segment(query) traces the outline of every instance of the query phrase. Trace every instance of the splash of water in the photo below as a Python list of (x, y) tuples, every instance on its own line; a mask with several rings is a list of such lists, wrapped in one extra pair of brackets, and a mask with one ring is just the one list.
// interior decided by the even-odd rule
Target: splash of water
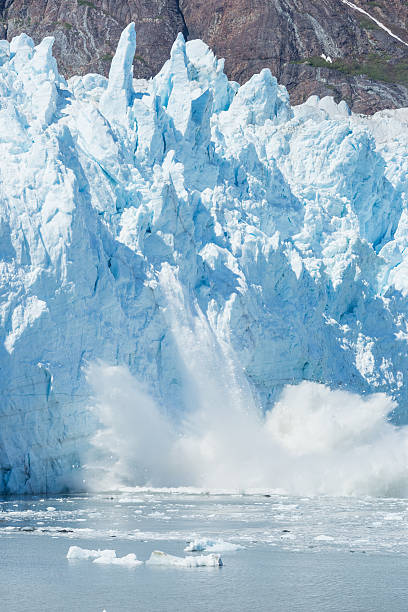
[(99, 453), (98, 488), (113, 489), (125, 485), (176, 486), (193, 486), (210, 490), (276, 490), (296, 494), (408, 496), (408, 432), (389, 424), (386, 416), (395, 406), (383, 393), (365, 397), (310, 382), (286, 387), (274, 409), (264, 416), (258, 408), (246, 380), (227, 342), (215, 335), (206, 318), (197, 305), (194, 312), (188, 307), (179, 282), (170, 266), (164, 266), (160, 275), (160, 284), (168, 305), (166, 314), (183, 362), (185, 403), (189, 407), (182, 422), (175, 424), (152, 398), (144, 386), (123, 367), (111, 367), (101, 363), (93, 364), (88, 368), (88, 379), (93, 389), (95, 409), (102, 426), (93, 443)]

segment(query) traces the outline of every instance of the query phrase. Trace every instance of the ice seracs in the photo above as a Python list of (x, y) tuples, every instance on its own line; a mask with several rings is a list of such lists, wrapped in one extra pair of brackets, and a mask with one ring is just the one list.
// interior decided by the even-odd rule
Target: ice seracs
[(102, 94), (99, 105), (102, 114), (111, 122), (120, 121), (121, 118), (125, 117), (128, 109), (132, 103), (134, 94), (133, 85), (133, 61), (136, 49), (136, 36), (135, 25), (132, 21), (122, 33), (120, 39), (117, 50), (111, 64), (107, 88)]
[[(125, 365), (169, 416), (178, 419), (190, 408), (187, 358), (169, 323), (169, 296), (180, 294), (180, 310), (189, 313), (186, 330), (195, 316), (208, 332), (205, 362), (221, 344), (263, 411), (272, 408), (285, 385), (309, 380), (360, 393), (383, 392), (395, 399), (394, 422), (407, 422), (407, 389), (404, 378), (408, 366), (407, 273), (408, 116), (405, 111), (382, 112), (370, 118), (352, 115), (345, 103), (315, 97), (292, 109), (287, 92), (266, 69), (241, 87), (228, 81), (221, 63), (203, 42), (176, 38), (169, 60), (153, 80), (143, 83), (132, 80), (132, 63), (136, 42), (135, 26), (131, 23), (122, 35), (108, 78), (92, 74), (66, 81), (58, 73), (49, 37), (37, 46), (25, 34), (0, 44), (0, 295), (1, 366), (0, 492), (25, 493), (87, 488), (87, 478), (81, 470), (97, 426), (84, 367), (101, 359), (110, 366)], [(160, 276), (165, 269), (178, 285), (166, 288)]]

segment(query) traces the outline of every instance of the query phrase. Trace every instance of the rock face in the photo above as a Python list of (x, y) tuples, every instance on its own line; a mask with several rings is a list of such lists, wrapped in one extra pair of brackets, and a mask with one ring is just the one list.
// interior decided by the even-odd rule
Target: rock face
[[(186, 42), (179, 34), (162, 69), (151, 82), (132, 81), (136, 34), (132, 23), (123, 32), (107, 78), (93, 74), (66, 80), (59, 75), (49, 36), (36, 46), (26, 34), (0, 44), (0, 392), (0, 492), (56, 491), (70, 485), (84, 460), (90, 433), (96, 428), (88, 408), (91, 394), (84, 375), (84, 366), (101, 359), (110, 366), (126, 366), (169, 416), (182, 413), (206, 395), (213, 410), (228, 393), (232, 405), (250, 393), (265, 411), (273, 406), (286, 384), (309, 381), (360, 393), (382, 391), (396, 400), (394, 421), (407, 422), (408, 316), (407, 109), (381, 112), (369, 118), (351, 114), (346, 103), (313, 96), (307, 103), (292, 108), (287, 91), (265, 68), (240, 88), (223, 73), (223, 65), (201, 40)], [(151, 441), (142, 439), (148, 454)], [(123, 403), (120, 395), (113, 398), (120, 407)], [(153, 408), (149, 413), (156, 433)]]
[[(135, 59), (135, 76), (143, 78), (156, 74), (168, 56), (172, 44), (179, 31), (188, 39), (200, 38), (210, 45), (218, 57), (225, 57), (228, 77), (243, 83), (266, 66), (289, 90), (293, 104), (304, 102), (311, 94), (335, 96), (336, 100), (345, 99), (355, 112), (371, 113), (381, 109), (408, 106), (408, 47), (394, 38), (371, 19), (342, 0), (126, 0), (60, 0), (54, 3), (43, 0), (1, 0), (2, 35), (10, 39), (24, 30), (38, 42), (46, 35), (55, 35), (55, 53), (64, 76), (94, 72), (106, 75), (120, 32), (131, 20), (136, 22), (138, 34), (138, 49)], [(408, 4), (403, 0), (356, 0), (354, 5), (363, 9), (397, 36), (408, 43)], [(333, 62), (323, 60), (322, 55), (330, 58)]]

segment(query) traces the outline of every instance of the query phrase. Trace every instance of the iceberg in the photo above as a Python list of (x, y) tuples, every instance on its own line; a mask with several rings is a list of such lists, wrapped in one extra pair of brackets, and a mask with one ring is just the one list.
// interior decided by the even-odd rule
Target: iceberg
[[(266, 69), (241, 86), (225, 77), (222, 63), (203, 42), (176, 38), (170, 57), (156, 77), (144, 83), (133, 79), (132, 62), (136, 47), (135, 25), (131, 23), (123, 33), (107, 79), (95, 74), (65, 80), (58, 72), (50, 36), (37, 46), (25, 33), (0, 46), (0, 391), (0, 493), (39, 493), (87, 489), (88, 483), (83, 469), (99, 418), (92, 410), (92, 393), (85, 374), (90, 363), (104, 363), (111, 367), (123, 367), (144, 384), (155, 403), (177, 422), (195, 401), (189, 384), (222, 348), (223, 357), (209, 368), (221, 378), (226, 363), (223, 383), (237, 396), (251, 396), (259, 411), (266, 414), (278, 401), (284, 388), (307, 381), (358, 394), (381, 393), (392, 398), (392, 423), (407, 424), (408, 260), (408, 110), (382, 111), (371, 118), (352, 114), (345, 103), (314, 96), (301, 106), (291, 107), (287, 92)], [(202, 351), (196, 360), (187, 359), (183, 344), (195, 344)], [(151, 455), (153, 446), (140, 434), (140, 442)], [(153, 410), (149, 422), (153, 431), (157, 420)]]

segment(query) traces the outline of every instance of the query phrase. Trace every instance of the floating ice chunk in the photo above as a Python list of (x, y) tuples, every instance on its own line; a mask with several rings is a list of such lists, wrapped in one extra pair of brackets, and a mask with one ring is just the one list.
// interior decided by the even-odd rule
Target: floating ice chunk
[(323, 535), (319, 535), (314, 538), (316, 542), (317, 541), (327, 541), (327, 542), (335, 540), (334, 539), (334, 538), (330, 536), (325, 535), (321, 534)]
[(93, 563), (108, 565), (117, 565), (131, 567), (135, 567), (143, 564), (143, 562), (138, 560), (135, 554), (131, 553), (123, 557), (116, 557), (116, 551), (111, 549), (101, 550), (91, 550), (85, 549), (75, 546), (71, 546), (68, 551), (67, 556), (68, 559), (75, 559), (86, 560), (93, 559)]
[(396, 513), (389, 513), (385, 515), (384, 516), (384, 520), (387, 521), (400, 521), (404, 520), (404, 519), (403, 515)]
[(97, 564), (112, 565), (116, 565), (130, 567), (135, 567), (139, 566), (143, 564), (143, 562), (137, 559), (136, 554), (132, 553), (122, 557), (116, 557), (115, 551), (105, 550), (107, 551), (102, 551), (102, 555), (98, 557), (93, 560), (93, 563)]
[(296, 538), (296, 536), (294, 534), (290, 533), (284, 533), (281, 535), (281, 539), (290, 540), (295, 540)]
[(184, 550), (187, 552), (197, 552), (206, 551), (214, 553), (230, 552), (238, 550), (242, 548), (242, 546), (228, 542), (218, 539), (214, 540), (202, 538), (198, 538), (191, 541), (187, 545)]
[(94, 550), (84, 549), (80, 547), (76, 546), (71, 546), (68, 551), (67, 555), (67, 559), (78, 559), (82, 560), (93, 559), (103, 556), (107, 556), (111, 555), (116, 556), (115, 550)]
[(150, 558), (146, 563), (150, 565), (159, 565), (181, 567), (215, 567), (224, 565), (219, 554), (214, 554), (195, 556), (180, 557), (168, 554), (161, 551), (153, 551)]

